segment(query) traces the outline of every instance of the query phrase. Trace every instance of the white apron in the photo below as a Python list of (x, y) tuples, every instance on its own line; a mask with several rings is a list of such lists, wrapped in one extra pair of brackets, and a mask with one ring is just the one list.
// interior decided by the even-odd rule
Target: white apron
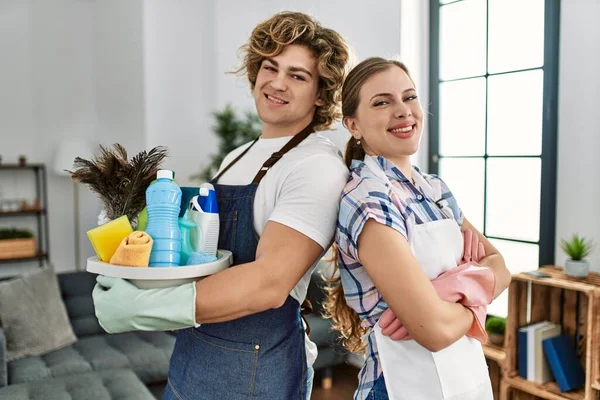
[[(464, 336), (451, 345), (437, 352), (431, 352), (413, 340), (394, 341), (381, 333), (381, 329), (378, 323), (373, 327), (379, 356), (385, 380), (389, 398), (395, 400), (493, 400), (493, 396), (489, 374), (481, 343), (475, 339)], [(463, 248), (463, 238), (459, 227), (452, 215), (452, 210), (440, 201), (442, 212), (450, 218), (421, 224), (407, 223), (407, 232), (412, 251), (420, 265), (430, 280), (450, 269), (456, 267), (462, 256)], [(414, 178), (426, 196), (435, 201), (441, 198), (441, 188), (432, 186), (417, 175)], [(365, 156), (365, 163), (375, 174), (389, 182), (389, 180), (377, 162), (371, 156)]]

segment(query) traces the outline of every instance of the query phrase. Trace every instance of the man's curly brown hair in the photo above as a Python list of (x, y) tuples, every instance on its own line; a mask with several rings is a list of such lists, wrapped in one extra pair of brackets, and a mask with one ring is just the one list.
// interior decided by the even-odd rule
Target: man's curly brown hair
[(243, 65), (238, 71), (247, 75), (252, 91), (255, 86), (258, 72), (264, 59), (279, 55), (287, 45), (295, 44), (303, 46), (308, 49), (316, 60), (319, 77), (319, 95), (324, 104), (317, 107), (313, 123), (316, 131), (328, 130), (333, 123), (341, 118), (341, 88), (349, 67), (350, 55), (349, 49), (343, 38), (336, 31), (323, 27), (313, 18), (305, 14), (297, 12), (280, 12), (257, 25), (253, 31), (248, 42), (240, 49), (244, 55)]

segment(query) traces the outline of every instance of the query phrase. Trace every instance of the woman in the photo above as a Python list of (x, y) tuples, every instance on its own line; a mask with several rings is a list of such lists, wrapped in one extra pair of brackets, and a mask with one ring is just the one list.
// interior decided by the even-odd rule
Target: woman
[[(478, 271), (492, 275), (488, 301), (496, 297), (510, 284), (510, 276), (502, 257), (492, 244), (465, 219), (452, 193), (439, 177), (425, 174), (411, 164), (410, 157), (418, 150), (423, 127), (423, 111), (419, 102), (416, 89), (406, 67), (400, 62), (371, 57), (358, 65), (349, 73), (342, 90), (342, 109), (344, 125), (352, 135), (346, 150), (345, 160), (351, 171), (351, 176), (343, 192), (336, 236), (337, 260), (341, 283), (333, 288), (328, 299), (328, 310), (336, 326), (342, 333), (349, 348), (354, 351), (366, 348), (366, 359), (359, 375), (359, 384), (354, 399), (428, 399), (492, 399), (489, 377), (480, 342), (467, 334), (476, 322), (472, 309), (462, 304), (441, 299), (431, 281), (456, 268), (465, 259), (479, 261)], [(408, 334), (402, 340), (395, 341), (383, 334), (379, 321), (389, 306)], [(471, 231), (481, 244), (473, 246), (473, 255), (464, 254), (463, 232)], [(481, 247), (485, 256), (481, 259), (477, 253)], [(474, 292), (482, 293), (482, 288), (472, 286)]]

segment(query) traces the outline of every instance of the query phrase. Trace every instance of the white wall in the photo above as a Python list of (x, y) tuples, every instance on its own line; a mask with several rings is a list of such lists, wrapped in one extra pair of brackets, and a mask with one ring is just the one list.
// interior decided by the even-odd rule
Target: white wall
[[(91, 4), (93, 16), (91, 37), (88, 42), (92, 64), (89, 73), (94, 83), (95, 119), (93, 126), (95, 130), (93, 143), (109, 147), (118, 142), (126, 148), (129, 158), (145, 149), (143, 58), (143, 0), (104, 0), (86, 3)], [(80, 229), (79, 241), (81, 250), (81, 266), (85, 268), (85, 259), (95, 254), (86, 235), (87, 230), (91, 229), (97, 225), (97, 216), (101, 208), (101, 204), (97, 196), (90, 191), (87, 186), (81, 185), (79, 192), (81, 196)]]
[[(50, 252), (51, 260), (57, 271), (73, 270), (75, 264), (74, 255), (74, 211), (73, 192), (75, 188), (68, 176), (56, 175), (54, 169), (54, 156), (62, 140), (70, 140), (75, 137), (94, 138), (96, 118), (95, 114), (94, 81), (91, 73), (93, 66), (93, 48), (92, 43), (94, 7), (93, 3), (68, 0), (60, 0), (52, 2), (32, 1), (32, 78), (34, 93), (34, 110), (36, 155), (37, 161), (47, 164), (48, 192), (48, 221), (50, 229)], [(81, 203), (80, 215), (82, 219), (80, 226), (86, 226), (91, 209), (87, 191), (81, 191)], [(80, 237), (79, 242), (83, 254), (87, 252), (87, 241)]]
[(143, 69), (144, 65), (143, 44), (143, 0), (104, 0), (100, 1), (88, 2), (94, 6), (94, 28), (93, 37), (88, 43), (93, 52), (93, 75), (96, 93), (96, 139), (104, 145), (111, 145), (116, 142), (122, 144), (132, 156), (145, 148), (144, 101), (144, 88)]
[[(73, 270), (73, 235), (65, 235), (61, 232), (73, 232), (73, 216), (72, 187), (69, 178), (55, 176), (52, 169), (56, 148), (62, 139), (78, 136), (93, 137), (95, 120), (93, 80), (89, 72), (92, 66), (91, 41), (92, 3), (67, 0), (57, 0), (52, 3), (20, 0), (2, 2), (0, 6), (0, 51), (3, 57), (0, 75), (0, 130), (2, 136), (0, 153), (4, 162), (15, 162), (19, 154), (25, 154), (31, 162), (47, 163), (49, 224), (52, 229), (50, 237), (50, 252), (57, 270)], [(31, 171), (4, 172), (4, 176), (10, 173), (10, 178), (4, 177), (0, 178), (2, 197), (9, 198), (18, 197), (33, 200), (35, 196), (35, 182)], [(32, 217), (1, 220), (2, 225), (34, 229), (36, 220)], [(0, 274), (9, 274), (19, 270), (26, 270), (36, 267), (35, 263), (13, 265), (3, 264), (0, 270)], [(85, 193), (82, 200), (87, 203)]]
[[(31, 5), (29, 1), (21, 0), (7, 0), (0, 2), (0, 52), (2, 56), (0, 80), (0, 130), (0, 155), (5, 163), (16, 162), (19, 154), (24, 154), (31, 158), (34, 154), (33, 96), (31, 76), (32, 72), (31, 47)], [(0, 188), (0, 199), (2, 196), (3, 184)], [(3, 176), (0, 176), (0, 183), (4, 184)]]
[(596, 272), (600, 272), (600, 122), (597, 112), (600, 107), (600, 81), (598, 77), (598, 65), (600, 65), (600, 27), (596, 18), (600, 15), (600, 2), (593, 0), (580, 0), (576, 1), (562, 1), (561, 6), (559, 96), (557, 199), (556, 236), (557, 234), (556, 263), (563, 264), (565, 257), (559, 246), (559, 238), (568, 237), (575, 231), (594, 240), (596, 247), (590, 258), (591, 266)]
[[(30, 159), (35, 158), (34, 123), (32, 68), (31, 38), (32, 34), (31, 13), (31, 5), (29, 1), (19, 0), (7, 0), (0, 3), (0, 52), (2, 59), (0, 67), (0, 155), (3, 163), (16, 163), (19, 155), (23, 154)], [(29, 171), (0, 171), (0, 200), (21, 198), (32, 200), (35, 196), (33, 174)], [(0, 227), (19, 227), (31, 229), (35, 227), (34, 220), (26, 220), (19, 223), (13, 218), (2, 218), (0, 222)], [(6, 265), (0, 265), (0, 272), (11, 268)]]
[[(25, 154), (31, 162), (41, 162), (47, 165), (50, 241), (51, 260), (57, 271), (74, 270), (74, 217), (73, 184), (68, 177), (56, 175), (53, 170), (56, 151), (62, 141), (78, 137), (86, 138), (91, 142), (109, 144), (118, 141), (133, 153), (145, 148), (144, 135), (142, 54), (142, 1), (105, 0), (101, 2), (69, 0), (37, 1), (16, 0), (0, 2), (0, 54), (6, 55), (0, 65), (0, 130), (2, 137), (0, 152), (5, 162), (16, 162), (18, 154)], [(84, 187), (80, 187), (80, 235), (78, 239), (81, 251), (80, 265), (85, 267), (85, 258), (94, 252), (84, 232), (94, 226), (100, 205), (96, 196)], [(4, 197), (34, 198), (34, 183), (32, 174), (22, 171), (0, 179), (0, 189)], [(3, 264), (0, 268), (0, 276), (34, 269), (37, 263)], [(27, 218), (0, 221), (2, 225), (34, 228), (34, 220)]]
[(216, 108), (215, 43), (214, 34), (215, 18), (213, 1), (182, 0), (177, 2), (177, 6), (162, 0), (149, 0), (144, 3), (144, 77), (145, 123), (146, 145), (148, 149), (158, 145), (168, 146), (169, 157), (163, 165), (175, 171), (177, 183), (183, 186), (189, 183), (189, 176), (200, 171), (211, 153), (217, 148), (217, 139), (211, 130), (213, 120), (211, 114)]
[[(38, 149), (37, 160), (48, 165), (48, 192), (51, 260), (57, 271), (74, 270), (74, 240), (78, 241), (80, 249), (79, 267), (85, 268), (85, 259), (94, 253), (85, 232), (95, 226), (100, 203), (96, 196), (83, 185), (77, 189), (80, 197), (79, 224), (80, 234), (78, 238), (74, 237), (75, 222), (73, 193), (76, 189), (69, 178), (54, 174), (54, 156), (62, 141), (77, 137), (85, 138), (92, 144), (101, 143), (107, 145), (120, 141), (131, 153), (144, 149), (142, 54), (142, 0), (89, 2), (72, 0), (55, 0), (51, 2), (32, 1), (32, 53), (35, 120), (35, 141)], [(79, 154), (86, 159), (93, 154)]]

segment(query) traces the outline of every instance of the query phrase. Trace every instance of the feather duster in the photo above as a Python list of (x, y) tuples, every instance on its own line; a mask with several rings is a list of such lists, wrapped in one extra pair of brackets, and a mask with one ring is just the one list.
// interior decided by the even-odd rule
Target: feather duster
[(69, 172), (73, 181), (88, 185), (91, 191), (95, 192), (102, 201), (107, 218), (112, 220), (126, 214), (131, 222), (136, 221), (139, 213), (143, 210), (146, 204), (145, 192), (150, 183), (154, 180), (163, 160), (167, 155), (167, 149), (159, 145), (148, 152), (142, 151), (129, 160), (126, 149), (116, 142), (111, 150), (100, 145), (100, 152), (93, 160), (87, 160), (77, 157), (74, 161), (74, 170)]

